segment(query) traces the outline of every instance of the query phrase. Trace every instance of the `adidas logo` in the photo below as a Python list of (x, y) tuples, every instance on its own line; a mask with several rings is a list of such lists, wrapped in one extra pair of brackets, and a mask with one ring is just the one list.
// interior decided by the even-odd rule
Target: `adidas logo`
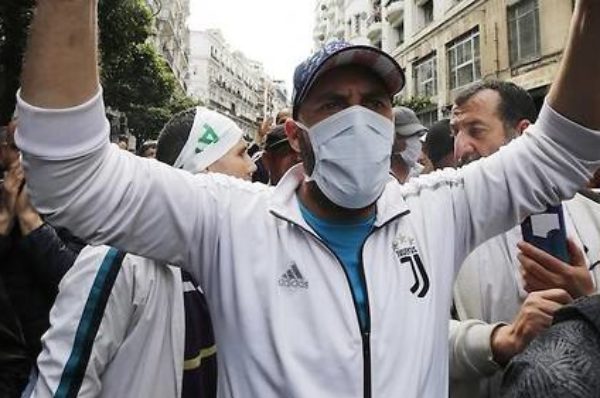
[(294, 289), (298, 288), (303, 289), (308, 289), (309, 283), (304, 278), (295, 264), (292, 264), (289, 270), (284, 273), (279, 280), (279, 286), (286, 287)]

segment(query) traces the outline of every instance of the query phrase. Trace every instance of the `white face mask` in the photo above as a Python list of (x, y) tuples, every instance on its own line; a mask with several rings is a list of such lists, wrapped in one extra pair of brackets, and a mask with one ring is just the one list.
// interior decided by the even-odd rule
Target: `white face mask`
[(400, 155), (404, 161), (409, 167), (413, 167), (418, 161), (422, 151), (422, 143), (418, 135), (414, 135), (406, 139), (406, 146), (405, 150), (400, 153)]
[(394, 152), (393, 155), (400, 156), (408, 168), (409, 170), (408, 175), (406, 180), (420, 175), (424, 168), (418, 161), (421, 155), (422, 149), (422, 142), (418, 134), (413, 136), (409, 137), (405, 140), (406, 148), (402, 151), (398, 152)]
[(390, 161), (394, 132), (394, 126), (392, 121), (364, 107), (356, 105), (335, 114), (309, 128), (297, 122), (298, 126), (307, 131), (314, 154), (314, 169), (308, 180), (314, 181), (326, 197), (339, 206), (351, 209), (364, 208), (374, 203), (383, 192), (385, 185), (389, 179)]
[(425, 168), (425, 166), (424, 166), (419, 163), (415, 163), (410, 169), (408, 176), (408, 179), (415, 177), (417, 177), (422, 173)]

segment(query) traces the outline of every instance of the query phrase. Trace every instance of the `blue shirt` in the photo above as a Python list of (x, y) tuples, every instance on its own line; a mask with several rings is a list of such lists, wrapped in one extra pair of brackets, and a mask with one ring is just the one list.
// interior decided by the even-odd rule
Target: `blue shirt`
[(372, 230), (375, 220), (375, 214), (369, 217), (358, 221), (354, 220), (349, 222), (339, 221), (334, 222), (320, 218), (315, 215), (311, 212), (299, 201), (301, 214), (307, 223), (318, 235), (332, 252), (338, 257), (348, 277), (351, 291), (355, 301), (362, 331), (367, 330), (368, 320), (368, 314), (366, 298), (366, 287), (361, 268), (362, 262), (361, 253), (362, 247), (366, 239)]

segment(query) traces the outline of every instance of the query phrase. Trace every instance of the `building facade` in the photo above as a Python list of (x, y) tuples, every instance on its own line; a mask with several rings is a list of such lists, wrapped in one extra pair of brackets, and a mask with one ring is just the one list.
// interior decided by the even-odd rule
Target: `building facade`
[(407, 84), (401, 95), (406, 102), (417, 100), (426, 104), (419, 112), (425, 123), (430, 123), (446, 115), (456, 95), (471, 84), (484, 79), (495, 79), (511, 81), (527, 89), (540, 107), (546, 92), (558, 70), (559, 60), (565, 45), (574, 3), (569, 0), (371, 0), (371, 14), (369, 19), (374, 22), (366, 28), (370, 43), (393, 55), (406, 70)]
[(343, 39), (354, 44), (370, 44), (367, 34), (367, 30), (368, 26), (372, 21), (374, 13), (371, 11), (372, 3), (368, 0), (317, 0), (315, 8), (315, 27), (313, 32), (314, 46), (318, 48), (331, 41)]
[(287, 107), (287, 93), (284, 92), (283, 104), (279, 102), (282, 98), (278, 93), (278, 84), (271, 79), (265, 72), (262, 63), (247, 58), (242, 52), (232, 50), (218, 29), (210, 29), (203, 31), (192, 31), (190, 38), (191, 51), (190, 56), (190, 73), (188, 94), (202, 101), (206, 106), (219, 112), (233, 119), (245, 132), (248, 136), (253, 137), (264, 119), (270, 117), (282, 108)]
[(189, 76), (190, 38), (187, 23), (190, 13), (189, 0), (146, 0), (154, 15), (154, 19), (153, 34), (150, 39), (153, 44), (164, 57), (175, 76), (183, 92), (187, 91)]

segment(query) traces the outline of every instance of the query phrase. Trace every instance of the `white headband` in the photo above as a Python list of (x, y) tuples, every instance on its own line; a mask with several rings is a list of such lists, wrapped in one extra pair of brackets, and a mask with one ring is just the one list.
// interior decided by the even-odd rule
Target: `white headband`
[(198, 107), (191, 130), (185, 145), (180, 153), (173, 166), (194, 173), (201, 172), (225, 155), (228, 151), (236, 145), (243, 136), (242, 130), (230, 119), (216, 112), (202, 107)]

